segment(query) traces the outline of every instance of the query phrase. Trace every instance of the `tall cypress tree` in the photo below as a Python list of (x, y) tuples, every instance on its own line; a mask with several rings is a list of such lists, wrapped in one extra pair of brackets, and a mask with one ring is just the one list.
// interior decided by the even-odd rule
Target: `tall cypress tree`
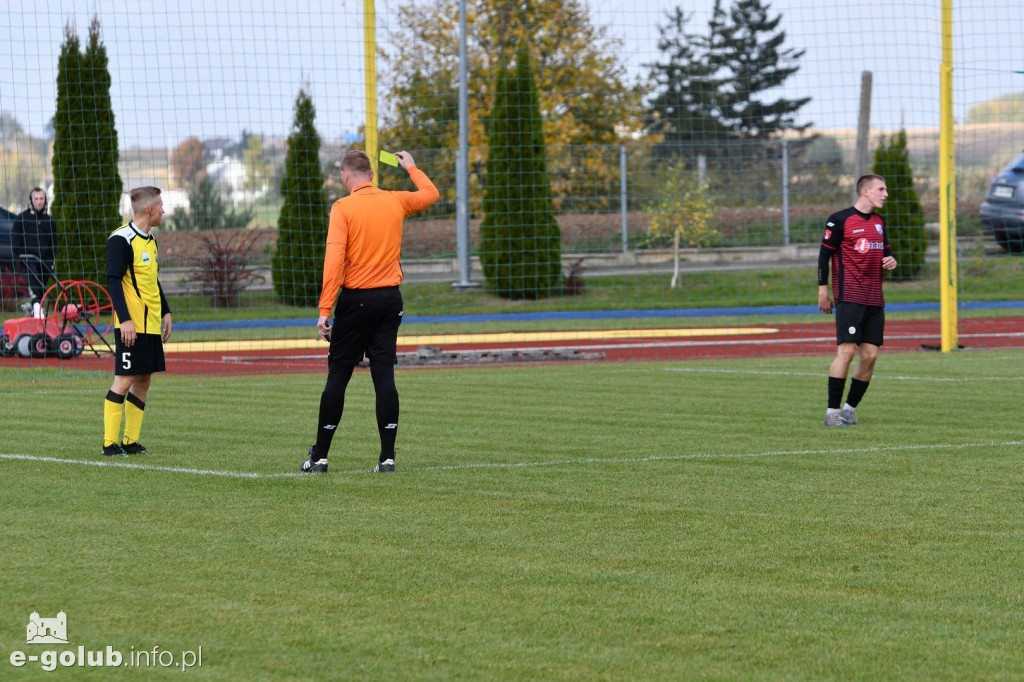
[(924, 265), (928, 240), (924, 225), (924, 212), (913, 182), (913, 172), (910, 163), (905, 130), (901, 130), (887, 142), (882, 139), (876, 151), (872, 172), (881, 176), (885, 179), (889, 197), (880, 213), (884, 217), (891, 247), (898, 264), (897, 269), (886, 274), (895, 281), (915, 279), (920, 276)]
[(272, 263), (272, 268), (275, 292), (283, 303), (300, 306), (309, 306), (317, 303), (321, 289), (328, 211), (323, 189), (324, 181), (319, 154), (321, 139), (315, 127), (315, 109), (310, 96), (303, 88), (296, 99), (293, 130), (289, 138), (281, 189), (283, 203), (278, 221), (278, 240)]
[(541, 116), (528, 47), (522, 41), (517, 48), (515, 69), (502, 67), (496, 80), (494, 103), (489, 123), (486, 185), (483, 203), (485, 216), (481, 225), (480, 258), (488, 288), (502, 297), (533, 299), (546, 296), (561, 283), (561, 248), (559, 228), (554, 216)]
[(77, 34), (69, 23), (65, 28), (65, 38), (58, 61), (57, 100), (54, 121), (54, 149), (53, 158), (54, 192), (53, 212), (58, 228), (57, 271), (62, 279), (100, 279), (105, 269), (105, 248), (107, 236), (121, 224), (119, 206), (123, 185), (118, 170), (118, 143), (110, 95), (111, 80), (106, 50), (100, 39), (99, 18), (94, 18), (89, 27), (89, 42), (83, 54)]

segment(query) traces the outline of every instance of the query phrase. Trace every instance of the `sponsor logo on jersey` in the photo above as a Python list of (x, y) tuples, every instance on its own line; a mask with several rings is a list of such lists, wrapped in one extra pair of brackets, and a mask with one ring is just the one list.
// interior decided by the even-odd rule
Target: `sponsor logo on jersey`
[(852, 231), (852, 234), (859, 234), (864, 232), (865, 231), (864, 228), (859, 228)]
[(874, 242), (862, 237), (856, 241), (853, 247), (858, 253), (866, 253), (870, 250), (875, 249), (884, 249), (884, 244), (881, 242)]

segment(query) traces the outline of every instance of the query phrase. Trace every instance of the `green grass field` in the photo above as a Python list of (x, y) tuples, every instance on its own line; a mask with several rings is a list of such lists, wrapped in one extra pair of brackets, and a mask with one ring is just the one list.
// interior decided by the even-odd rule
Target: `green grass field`
[[(371, 475), (377, 443), (368, 373), (356, 373), (326, 477), (293, 476), (311, 441), (323, 376), (206, 378), (160, 375), (153, 382), (142, 439), (156, 455), (101, 462), (101, 403), (109, 376), (2, 375), (0, 470), (1, 553), (0, 678), (52, 679), (36, 661), (13, 667), (11, 652), (99, 650), (178, 652), (202, 650), (202, 664), (185, 675), (212, 680), (311, 679), (609, 679), (919, 680), (1024, 678), (1024, 474), (1020, 417), (1024, 354), (1016, 350), (949, 354), (883, 354), (856, 427), (830, 430), (822, 426), (828, 358), (566, 365), (399, 372), (403, 408), (396, 475)], [(29, 615), (51, 616), (67, 613), (69, 646), (25, 644)], [(60, 679), (111, 679), (110, 669), (55, 665)], [(118, 677), (141, 679), (183, 674), (175, 668), (147, 667)]]

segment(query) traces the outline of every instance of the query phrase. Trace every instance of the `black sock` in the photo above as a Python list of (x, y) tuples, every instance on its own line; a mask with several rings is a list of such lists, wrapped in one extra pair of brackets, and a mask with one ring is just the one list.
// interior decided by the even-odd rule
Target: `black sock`
[(346, 388), (354, 370), (354, 366), (340, 366), (329, 371), (327, 380), (321, 396), (315, 450), (318, 459), (327, 458), (334, 435), (339, 425), (343, 413)]
[(841, 406), (842, 398), (846, 382), (845, 378), (838, 378), (829, 376), (828, 381), (828, 409), (839, 409)]
[(863, 397), (868, 387), (869, 382), (862, 381), (852, 377), (849, 393), (846, 401), (850, 406), (855, 408), (859, 403)]
[(383, 462), (387, 459), (394, 459), (399, 417), (399, 397), (394, 378), (394, 364), (387, 362), (371, 361), (370, 368), (376, 396), (376, 415), (381, 445), (379, 461)]

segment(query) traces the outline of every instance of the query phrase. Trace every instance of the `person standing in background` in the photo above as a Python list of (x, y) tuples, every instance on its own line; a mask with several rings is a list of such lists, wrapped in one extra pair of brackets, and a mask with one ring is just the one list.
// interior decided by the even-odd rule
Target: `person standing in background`
[(49, 273), (53, 272), (57, 242), (56, 220), (47, 212), (47, 197), (45, 191), (39, 187), (35, 187), (31, 190), (28, 208), (16, 217), (12, 226), (12, 251), (16, 261), (23, 255), (32, 255), (39, 259), (26, 259), (21, 261), (24, 265), (28, 281), (31, 308), (25, 308), (35, 317), (41, 317), (40, 302), (46, 290)]

